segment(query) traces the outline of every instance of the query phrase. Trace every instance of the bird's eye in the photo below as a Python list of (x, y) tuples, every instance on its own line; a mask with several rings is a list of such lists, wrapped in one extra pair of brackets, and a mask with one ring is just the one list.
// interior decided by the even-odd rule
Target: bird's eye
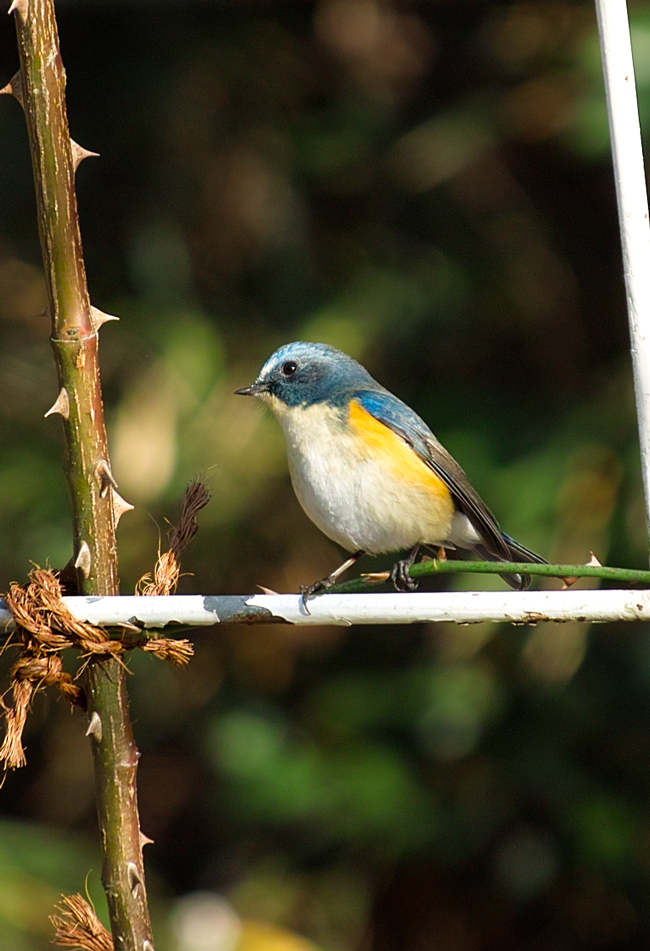
[(285, 376), (290, 376), (294, 374), (297, 370), (297, 366), (296, 362), (292, 361), (288, 361), (282, 366), (282, 371)]

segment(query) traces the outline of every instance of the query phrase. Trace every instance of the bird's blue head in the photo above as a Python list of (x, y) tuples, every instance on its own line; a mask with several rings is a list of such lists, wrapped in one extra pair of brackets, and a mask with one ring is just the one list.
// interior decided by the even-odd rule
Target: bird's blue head
[(293, 342), (278, 349), (264, 364), (255, 382), (250, 386), (236, 391), (237, 394), (259, 396), (273, 407), (305, 407), (324, 402), (334, 406), (346, 405), (352, 392), (361, 389), (379, 389), (379, 385), (359, 363), (341, 351), (323, 343)]

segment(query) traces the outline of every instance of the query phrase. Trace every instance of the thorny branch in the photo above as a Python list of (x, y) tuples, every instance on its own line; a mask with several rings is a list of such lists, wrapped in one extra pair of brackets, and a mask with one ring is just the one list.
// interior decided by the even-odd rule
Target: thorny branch
[[(30, 145), (38, 211), (38, 224), (48, 295), (48, 309), (52, 324), (52, 342), (59, 381), (59, 393), (50, 412), (62, 417), (65, 446), (65, 470), (71, 497), (73, 520), (73, 560), (79, 590), (86, 595), (111, 595), (119, 593), (115, 527), (120, 514), (130, 507), (119, 497), (110, 466), (104, 421), (98, 358), (98, 329), (109, 317), (91, 306), (87, 288), (74, 181), (75, 167), (90, 153), (70, 140), (65, 101), (65, 76), (60, 52), (53, 0), (14, 0), (9, 11), (14, 14), (20, 58), (20, 71), (5, 90), (17, 97), (24, 109)], [(124, 666), (117, 657), (104, 657), (87, 665), (86, 687), (103, 858), (103, 882), (106, 891), (115, 946), (124, 951), (151, 951), (153, 947), (145, 887), (136, 792), (137, 753), (129, 718)]]

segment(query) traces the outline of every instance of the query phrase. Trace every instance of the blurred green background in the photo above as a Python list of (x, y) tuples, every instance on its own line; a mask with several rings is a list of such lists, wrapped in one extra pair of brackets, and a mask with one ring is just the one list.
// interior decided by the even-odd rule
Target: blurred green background
[[(252, 593), (257, 583), (286, 592), (324, 575), (338, 563), (339, 553), (303, 516), (289, 485), (279, 427), (256, 405), (232, 396), (279, 344), (298, 338), (331, 342), (363, 361), (379, 380), (414, 406), (458, 459), (508, 532), (555, 562), (588, 561), (645, 567), (648, 556), (616, 215), (594, 11), (590, 4), (349, 0), (307, 2), (59, 3), (58, 12), (72, 135), (102, 157), (83, 162), (76, 179), (92, 302), (122, 320), (101, 330), (102, 371), (114, 469), (123, 495), (136, 506), (119, 527), (122, 591), (129, 594), (155, 557), (188, 479), (204, 474), (214, 495), (184, 563), (184, 593)], [(401, 628), (225, 628), (195, 633), (196, 657), (181, 674), (139, 653), (129, 661), (143, 831), (156, 841), (145, 852), (159, 951), (426, 951), (646, 949), (650, 940), (650, 639), (645, 625), (588, 626), (577, 623), (533, 627), (424, 625)], [(7, 96), (0, 103), (0, 590), (25, 579), (31, 562), (62, 567), (72, 552), (60, 424), (43, 416), (57, 394), (44, 302), (28, 146), (20, 108)], [(91, 765), (83, 718), (50, 694), (38, 696), (27, 728), (28, 767), (8, 777), (0, 793), (0, 951), (40, 951), (50, 945), (47, 917), (60, 891), (89, 891), (103, 914)], [(642, 118), (650, 118), (650, 6), (631, 5)], [(18, 67), (12, 18), (0, 15), (0, 86)], [(504, 585), (474, 578), (430, 580), (429, 585)]]

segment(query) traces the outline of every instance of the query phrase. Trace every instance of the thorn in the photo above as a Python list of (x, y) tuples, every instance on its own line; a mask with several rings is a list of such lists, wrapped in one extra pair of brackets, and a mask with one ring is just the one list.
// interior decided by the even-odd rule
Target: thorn
[(278, 592), (259, 584), (255, 586), (258, 587), (264, 594), (269, 595), (276, 595), (279, 593)]
[(81, 544), (80, 548), (74, 563), (74, 567), (80, 570), (86, 580), (89, 576), (92, 563), (92, 558), (90, 549), (85, 539)]
[(130, 890), (134, 893), (138, 885), (142, 885), (142, 879), (135, 863), (129, 862), (127, 866), (127, 872)]
[(602, 567), (602, 564), (592, 550), (590, 553), (590, 560), (584, 565), (587, 566)]
[(112, 499), (114, 520), (116, 527), (119, 522), (122, 515), (129, 511), (134, 509), (134, 506), (124, 500), (114, 488), (112, 488)]
[[(120, 319), (119, 317), (105, 313), (91, 305), (91, 311), (94, 323), (95, 330), (99, 329), (103, 324), (109, 321), (116, 321)], [(94, 152), (89, 154), (95, 154)]]
[(150, 838), (140, 831), (139, 836), (140, 844), (141, 848), (148, 844), (153, 844), (154, 840)]
[[(123, 621), (118, 626), (126, 633), (131, 633), (142, 634), (142, 627), (132, 623)], [(138, 757), (142, 754), (138, 753)]]
[(579, 580), (577, 576), (570, 576), (562, 579), (563, 583), (561, 590), (566, 590), (574, 584)]
[(24, 22), (26, 18), (27, 8), (27, 0), (13, 0), (7, 13), (10, 14), (17, 12), (23, 21)]
[(0, 94), (4, 94), (13, 95), (22, 107), (24, 104), (23, 100), (22, 81), (20, 69), (11, 79), (7, 85), (0, 90)]
[(152, 943), (147, 939), (143, 942), (143, 951), (154, 951), (154, 947)]
[(93, 736), (97, 743), (101, 742), (102, 736), (102, 724), (101, 719), (98, 713), (94, 711), (91, 716), (85, 736)]
[(110, 487), (117, 489), (117, 483), (110, 469), (109, 465), (105, 459), (100, 459), (95, 468), (95, 475), (100, 487), (100, 497), (104, 499), (107, 495)]
[(81, 146), (71, 138), (70, 140), (74, 169), (76, 171), (80, 163), (85, 159), (91, 157), (99, 157), (99, 153), (88, 150)]
[(389, 580), (391, 577), (391, 572), (385, 571), (384, 572), (366, 573), (361, 573), (361, 578), (370, 583), (382, 583)]
[(60, 414), (65, 420), (69, 419), (70, 411), (69, 399), (67, 391), (64, 387), (62, 387), (54, 404), (44, 415), (46, 418), (53, 414)]

